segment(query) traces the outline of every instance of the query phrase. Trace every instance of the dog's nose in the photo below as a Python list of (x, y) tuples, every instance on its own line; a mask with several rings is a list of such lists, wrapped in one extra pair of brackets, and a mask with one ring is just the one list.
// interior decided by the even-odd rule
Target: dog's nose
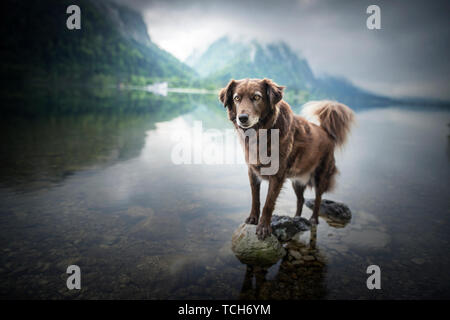
[(238, 116), (240, 122), (244, 124), (247, 122), (249, 117), (248, 114), (240, 114), (239, 117)]

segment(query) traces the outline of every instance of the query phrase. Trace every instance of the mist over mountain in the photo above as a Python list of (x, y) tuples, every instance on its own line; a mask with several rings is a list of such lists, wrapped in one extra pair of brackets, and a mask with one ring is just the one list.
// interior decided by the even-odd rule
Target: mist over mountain
[(185, 62), (195, 70), (205, 79), (211, 82), (223, 85), (231, 79), (252, 78), (271, 78), (279, 84), (287, 86), (288, 91), (303, 95), (298, 102), (302, 104), (302, 100), (315, 99), (335, 99), (349, 104), (356, 105), (362, 100), (366, 102), (378, 104), (391, 101), (390, 99), (368, 92), (355, 86), (349, 81), (344, 78), (329, 76), (316, 77), (309, 65), (308, 61), (293, 50), (285, 42), (268, 43), (264, 44), (255, 40), (247, 41), (233, 40), (226, 36), (212, 43), (201, 55), (197, 53), (189, 57)]
[(124, 38), (132, 39), (139, 43), (150, 47), (152, 44), (150, 37), (147, 31), (147, 27), (139, 13), (124, 6), (118, 5), (117, 3), (110, 1), (105, 0), (101, 1), (92, 1), (92, 4), (101, 12), (102, 12), (109, 21)]
[(301, 58), (284, 42), (266, 44), (262, 44), (255, 40), (244, 42), (234, 41), (227, 37), (222, 37), (209, 46), (209, 47), (202, 55), (195, 57), (190, 57), (185, 61), (202, 76), (204, 77), (226, 81), (232, 78), (246, 78), (250, 77), (257, 78), (271, 77), (287, 86), (291, 86), (297, 89), (308, 89), (312, 88), (315, 79), (311, 69), (308, 63), (305, 59)]

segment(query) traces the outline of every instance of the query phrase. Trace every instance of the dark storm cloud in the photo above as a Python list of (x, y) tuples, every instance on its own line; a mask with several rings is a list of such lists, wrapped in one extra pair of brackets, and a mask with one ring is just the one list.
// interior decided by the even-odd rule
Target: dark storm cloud
[[(450, 99), (450, 62), (448, 56), (450, 45), (449, 1), (402, 1), (398, 0), (384, 1), (315, 1), (311, 0), (281, 1), (232, 0), (224, 1), (156, 1), (134, 0), (121, 2), (142, 12), (147, 21), (152, 38), (181, 58), (186, 57), (177, 44), (177, 33), (202, 28), (214, 28), (214, 33), (218, 36), (228, 33), (246, 35), (269, 41), (284, 40), (307, 58), (316, 74), (329, 74), (343, 76), (368, 89), (390, 95), (429, 96)], [(366, 25), (366, 9), (371, 3), (381, 7), (381, 30), (367, 30)], [(189, 44), (193, 46), (202, 39), (192, 38)]]

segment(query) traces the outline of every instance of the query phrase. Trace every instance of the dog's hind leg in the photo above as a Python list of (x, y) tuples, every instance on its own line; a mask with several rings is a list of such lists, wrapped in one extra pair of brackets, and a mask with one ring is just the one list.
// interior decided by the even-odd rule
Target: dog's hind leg
[(253, 224), (257, 225), (259, 220), (260, 210), (260, 187), (261, 181), (259, 177), (249, 168), (248, 170), (248, 174), (250, 182), (252, 195), (252, 206), (251, 211), (249, 217), (244, 221), (248, 224)]
[(301, 184), (300, 182), (293, 180), (292, 183), (292, 185), (297, 197), (297, 208), (295, 216), (301, 216), (304, 202), (304, 192), (306, 188), (306, 186)]
[(314, 224), (319, 224), (318, 215), (321, 203), (322, 193), (318, 188), (316, 188), (315, 193), (315, 200), (314, 204), (313, 213), (310, 219), (310, 222)]
[(315, 201), (313, 211), (310, 221), (318, 225), (319, 221), (318, 217), (321, 203), (322, 194), (330, 190), (333, 186), (334, 181), (334, 177), (337, 172), (337, 168), (335, 166), (335, 162), (333, 153), (330, 153), (322, 162), (320, 166), (316, 170), (314, 174), (315, 197)]

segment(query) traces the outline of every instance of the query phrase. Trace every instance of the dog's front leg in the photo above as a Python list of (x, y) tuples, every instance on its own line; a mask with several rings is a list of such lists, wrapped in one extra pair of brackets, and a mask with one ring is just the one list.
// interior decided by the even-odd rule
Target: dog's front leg
[(262, 240), (267, 236), (269, 236), (272, 232), (270, 224), (271, 224), (271, 218), (275, 205), (275, 203), (280, 192), (285, 178), (278, 176), (270, 176), (269, 181), (269, 186), (265, 204), (263, 209), (261, 218), (256, 230), (256, 233), (259, 239)]
[(261, 181), (259, 177), (255, 174), (251, 168), (248, 168), (248, 174), (250, 182), (252, 195), (252, 206), (251, 211), (249, 217), (244, 221), (248, 224), (253, 224), (257, 225), (258, 223), (260, 212), (260, 187)]

